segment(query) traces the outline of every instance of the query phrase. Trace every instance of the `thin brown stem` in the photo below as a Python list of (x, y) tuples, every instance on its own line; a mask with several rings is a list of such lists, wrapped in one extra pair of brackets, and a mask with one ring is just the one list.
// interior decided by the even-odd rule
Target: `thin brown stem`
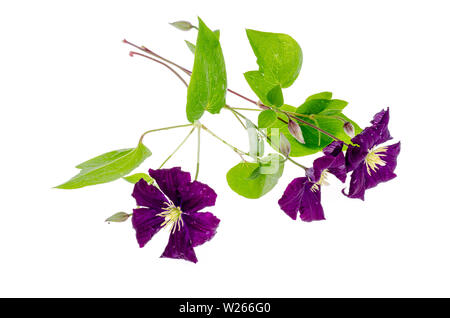
[(136, 52), (132, 51), (128, 54), (132, 57), (135, 55), (141, 56), (151, 60), (160, 64), (166, 67), (167, 68), (180, 79), (187, 88), (188, 86), (187, 82), (183, 79), (179, 73), (177, 72), (171, 67), (165, 63), (158, 60), (149, 56)]

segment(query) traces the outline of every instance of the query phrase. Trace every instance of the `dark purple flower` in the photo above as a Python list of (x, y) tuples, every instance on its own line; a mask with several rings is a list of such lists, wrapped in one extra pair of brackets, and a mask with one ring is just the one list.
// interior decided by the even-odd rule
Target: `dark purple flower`
[(345, 159), (342, 152), (343, 142), (333, 142), (323, 150), (325, 155), (315, 160), (312, 168), (307, 169), (306, 177), (300, 177), (293, 180), (287, 187), (282, 197), (278, 202), (282, 210), (290, 217), (295, 220), (299, 212), (301, 220), (307, 222), (325, 219), (324, 212), (320, 202), (321, 200), (321, 185), (327, 185), (327, 174), (331, 173), (344, 183), (346, 178)]
[(395, 170), (397, 163), (397, 157), (400, 151), (400, 142), (392, 145), (377, 147), (379, 145), (391, 139), (392, 139), (388, 129), (389, 115), (389, 108), (385, 111), (383, 110), (376, 114), (371, 122), (372, 126), (366, 128), (359, 134), (352, 139), (352, 142), (358, 146), (349, 146), (346, 153), (346, 166), (347, 172), (353, 171), (351, 177), (349, 193), (345, 195), (351, 198), (357, 198), (364, 200), (365, 190), (372, 188), (382, 182), (386, 182), (396, 177)]
[(132, 195), (136, 200), (138, 208), (133, 210), (132, 222), (139, 246), (143, 247), (162, 227), (170, 227), (170, 239), (161, 257), (184, 259), (196, 263), (197, 258), (193, 248), (211, 239), (215, 234), (220, 221), (211, 212), (197, 212), (202, 209), (214, 205), (217, 195), (209, 186), (197, 181), (191, 182), (190, 173), (182, 171), (179, 167), (169, 169), (149, 170), (149, 174), (156, 182), (159, 188), (149, 184), (143, 179), (136, 183)]

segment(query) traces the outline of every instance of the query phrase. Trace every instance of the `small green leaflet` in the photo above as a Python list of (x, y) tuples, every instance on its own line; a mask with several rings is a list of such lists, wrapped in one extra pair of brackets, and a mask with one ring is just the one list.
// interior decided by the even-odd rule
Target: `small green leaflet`
[(199, 18), (199, 28), (195, 51), (194, 66), (188, 89), (186, 111), (188, 121), (193, 122), (201, 118), (205, 110), (213, 114), (217, 114), (225, 105), (225, 99), (227, 87), (227, 82), (225, 64), (218, 36), (205, 25), (203, 21)]
[(189, 49), (194, 55), (195, 53), (195, 45), (191, 42), (187, 40), (185, 40), (185, 42)]
[(152, 184), (154, 181), (155, 180), (148, 175), (149, 174), (143, 173), (137, 173), (124, 177), (123, 178), (123, 179), (133, 184), (134, 184), (141, 180), (139, 179), (144, 179), (147, 183)]
[[(194, 55), (195, 53), (195, 49), (196, 45), (191, 42), (187, 40), (185, 40), (185, 42), (189, 49)], [(213, 31), (217, 36), (218, 40), (220, 37), (220, 30), (217, 30)]]
[(257, 59), (257, 63), (259, 66), (259, 71), (251, 71), (244, 74), (245, 78), (252, 89), (264, 104), (279, 106), (283, 105), (281, 88), (286, 88), (292, 85), (298, 76), (302, 65), (302, 52), (300, 47), (296, 41), (290, 36), (285, 34), (264, 32), (247, 29), (247, 36)]
[(141, 143), (135, 148), (122, 149), (106, 153), (89, 160), (78, 165), (77, 168), (82, 169), (79, 173), (67, 182), (56, 187), (62, 189), (74, 189), (92, 185), (110, 182), (126, 175), (137, 167), (147, 158), (151, 155), (151, 151), (146, 146)]
[(278, 107), (282, 106), (284, 103), (284, 99), (281, 87), (280, 85), (277, 85), (274, 87), (268, 92), (267, 97), (267, 98), (271, 105)]
[(243, 74), (245, 78), (251, 88), (258, 97), (263, 104), (268, 105), (272, 105), (271, 101), (267, 98), (269, 93), (277, 84), (267, 81), (263, 75), (258, 71), (249, 71)]
[(275, 154), (271, 154), (266, 157), (265, 162), (257, 163), (241, 162), (229, 170), (227, 174), (227, 181), (231, 189), (240, 195), (250, 199), (256, 199), (264, 195), (274, 188), (283, 173), (284, 167), (283, 157)]
[(267, 128), (271, 127), (273, 123), (277, 120), (277, 113), (274, 111), (270, 109), (268, 109), (261, 112), (258, 117), (258, 127), (261, 128)]
[(305, 100), (308, 101), (316, 99), (328, 99), (328, 100), (332, 98), (332, 93), (330, 92), (323, 92), (315, 94), (314, 94), (310, 96)]

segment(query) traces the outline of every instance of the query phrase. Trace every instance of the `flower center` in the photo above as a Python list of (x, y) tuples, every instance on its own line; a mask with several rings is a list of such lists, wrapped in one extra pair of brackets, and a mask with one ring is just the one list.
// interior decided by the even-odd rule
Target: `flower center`
[(371, 176), (372, 171), (375, 172), (379, 169), (379, 166), (384, 166), (386, 165), (386, 161), (385, 161), (380, 158), (386, 156), (385, 152), (387, 151), (387, 147), (381, 147), (379, 148), (370, 150), (365, 159), (365, 162), (369, 176)]
[(311, 191), (315, 192), (318, 191), (319, 187), (319, 186), (324, 185), (329, 185), (329, 183), (327, 181), (328, 173), (328, 169), (324, 169), (326, 170), (323, 170), (320, 177), (318, 182), (317, 182), (311, 187)]
[(156, 215), (162, 217), (165, 219), (163, 223), (162, 222), (161, 227), (166, 227), (170, 226), (170, 230), (173, 234), (176, 230), (180, 230), (184, 223), (181, 216), (182, 214), (180, 207), (176, 207), (172, 204), (170, 204), (166, 202), (167, 207), (163, 208), (163, 212), (162, 212)]

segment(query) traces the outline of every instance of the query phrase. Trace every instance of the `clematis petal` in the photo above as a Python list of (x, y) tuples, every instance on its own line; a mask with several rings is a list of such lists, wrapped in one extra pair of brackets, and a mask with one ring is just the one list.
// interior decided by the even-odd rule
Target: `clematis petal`
[(287, 187), (283, 194), (283, 196), (279, 199), (278, 203), (281, 209), (290, 217), (295, 221), (298, 213), (300, 209), (300, 201), (303, 195), (304, 190), (305, 186), (304, 186), (308, 179), (304, 177), (300, 177), (291, 181), (291, 182)]
[(181, 199), (179, 189), (183, 187), (191, 181), (190, 173), (182, 171), (180, 167), (175, 167), (170, 169), (160, 169), (156, 170), (150, 169), (149, 173), (152, 178), (154, 178), (160, 188), (175, 205), (179, 207)]
[(345, 159), (345, 163), (347, 172), (350, 172), (356, 169), (364, 160), (364, 159), (368, 153), (369, 148), (362, 146), (357, 146), (349, 145), (346, 152)]
[(377, 166), (377, 169), (374, 171), (368, 170), (372, 172), (369, 174), (367, 167), (364, 169), (364, 173), (366, 181), (365, 184), (365, 188), (368, 189), (372, 188), (379, 184), (379, 183), (386, 182), (396, 177), (394, 171), (397, 165), (397, 158), (399, 154), (400, 150), (400, 141), (397, 144), (386, 146), (386, 151), (381, 158), (386, 163), (383, 165)]
[(325, 155), (330, 155), (335, 157), (339, 155), (338, 154), (342, 152), (343, 146), (343, 141), (334, 141), (322, 150)]
[(380, 183), (389, 181), (396, 177), (394, 171), (397, 164), (397, 160), (400, 150), (400, 141), (397, 144), (386, 146), (386, 151), (381, 153), (380, 157), (383, 161), (383, 165), (376, 165), (376, 169), (371, 169), (364, 161), (352, 172), (350, 184), (349, 193), (345, 195), (351, 198), (358, 198), (364, 201), (365, 190), (375, 187)]
[[(321, 220), (325, 219), (323, 208), (321, 204), (321, 199), (320, 186), (315, 185), (311, 182), (307, 182), (304, 187), (303, 194), (300, 203), (300, 217), (302, 221), (308, 222)], [(312, 188), (313, 186), (318, 187), (313, 190)]]
[(216, 233), (217, 228), (220, 222), (221, 221), (210, 212), (194, 212), (189, 214), (183, 214), (183, 219), (184, 223), (188, 230), (188, 232), (192, 242), (192, 246), (195, 247), (200, 245), (208, 241), (213, 238)]
[(161, 225), (165, 219), (156, 215), (161, 211), (156, 211), (151, 209), (143, 208), (133, 209), (132, 222), (133, 226), (136, 232), (136, 236), (138, 243), (141, 248), (145, 246), (148, 241), (161, 229)]
[(385, 111), (383, 110), (376, 114), (371, 122), (372, 126), (366, 128), (359, 134), (350, 140), (354, 143), (358, 145), (364, 150), (368, 150), (379, 144), (386, 142), (392, 138), (388, 129), (389, 117), (389, 108)]
[(214, 206), (217, 196), (214, 190), (207, 185), (197, 181), (192, 181), (194, 182), (186, 184), (179, 188), (180, 200), (180, 204), (181, 210), (185, 213), (196, 212), (206, 207)]
[(347, 194), (344, 192), (344, 188), (342, 191), (343, 194), (350, 198), (358, 198), (362, 200), (364, 200), (365, 188), (366, 190), (365, 183), (366, 179), (365, 181), (364, 171), (365, 167), (364, 163), (362, 163), (353, 170), (350, 181), (349, 193)]
[(341, 151), (335, 158), (335, 159), (328, 169), (328, 171), (337, 177), (341, 182), (345, 182), (346, 181), (347, 173), (344, 154)]
[(147, 207), (156, 211), (160, 212), (163, 204), (167, 201), (163, 193), (153, 185), (149, 185), (143, 178), (135, 184), (134, 189), (132, 195), (136, 200), (137, 205)]
[(344, 183), (346, 179), (346, 175), (345, 158), (342, 152), (343, 142), (334, 141), (330, 145), (323, 149), (325, 156), (321, 157), (317, 159), (313, 162), (313, 168), (307, 169), (307, 175), (312, 182), (318, 182), (321, 180), (322, 174), (325, 170), (333, 174), (340, 180)]
[(193, 248), (192, 240), (191, 240), (186, 226), (184, 225), (178, 230), (177, 230), (170, 235), (168, 243), (161, 257), (163, 258), (184, 259), (196, 263), (197, 259), (195, 252)]

